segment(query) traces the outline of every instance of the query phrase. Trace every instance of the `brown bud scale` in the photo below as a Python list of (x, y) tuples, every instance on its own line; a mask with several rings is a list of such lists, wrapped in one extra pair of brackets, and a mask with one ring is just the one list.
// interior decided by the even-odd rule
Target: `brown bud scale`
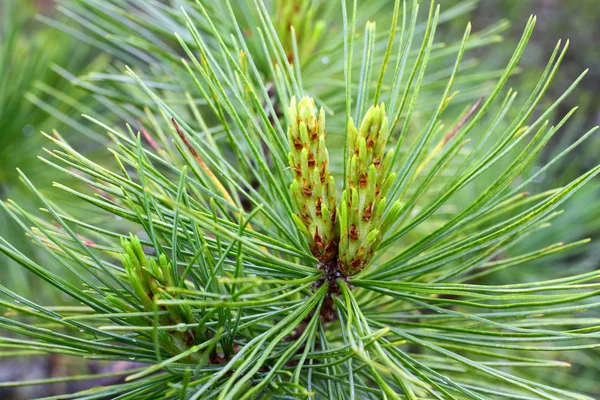
[(370, 220), (372, 216), (372, 203), (370, 203), (363, 211), (362, 220), (367, 222), (370, 221)]
[(358, 229), (355, 224), (352, 224), (350, 227), (349, 232), (349, 236), (351, 240), (358, 240), (359, 238), (359, 233)]

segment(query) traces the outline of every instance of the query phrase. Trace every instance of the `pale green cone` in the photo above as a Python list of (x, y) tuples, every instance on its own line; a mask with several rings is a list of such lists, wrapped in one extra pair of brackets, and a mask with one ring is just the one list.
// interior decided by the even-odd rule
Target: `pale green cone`
[[(155, 301), (161, 299), (174, 299), (173, 295), (167, 293), (167, 288), (174, 286), (172, 278), (172, 267), (166, 255), (161, 254), (158, 261), (154, 258), (146, 256), (138, 237), (131, 235), (129, 239), (121, 238), (121, 244), (124, 251), (121, 255), (121, 259), (134, 292), (141, 302), (145, 311), (154, 312), (156, 308)], [(159, 336), (159, 341), (162, 347), (174, 355), (184, 351), (196, 344), (196, 332), (191, 329), (167, 331)], [(188, 305), (171, 305), (163, 308), (170, 313), (159, 317), (159, 324), (165, 326), (173, 326), (181, 323), (192, 324), (195, 320)]]
[(322, 108), (318, 114), (313, 98), (305, 97), (298, 103), (293, 96), (288, 112), (290, 123), (288, 130), (288, 137), (291, 151), (288, 158), (294, 175), (293, 181), (290, 188), (291, 196), (297, 211), (297, 216), (295, 220), (300, 229), (307, 237), (311, 251), (315, 257), (324, 262), (335, 259), (337, 251), (337, 243), (335, 232), (336, 206), (336, 192), (334, 180), (329, 171), (329, 158), (325, 143), (325, 117)]
[[(348, 125), (347, 131), (348, 137), (348, 160), (346, 170), (346, 190), (342, 197), (340, 221), (340, 242), (339, 251), (340, 267), (346, 275), (353, 275), (362, 270), (371, 260), (385, 230), (381, 224), (386, 205), (386, 197), (395, 179), (395, 173), (389, 174), (393, 154), (392, 150), (385, 152), (388, 138), (389, 127), (384, 104), (369, 108), (358, 130), (351, 119)], [(398, 213), (394, 213), (390, 218), (394, 218)]]

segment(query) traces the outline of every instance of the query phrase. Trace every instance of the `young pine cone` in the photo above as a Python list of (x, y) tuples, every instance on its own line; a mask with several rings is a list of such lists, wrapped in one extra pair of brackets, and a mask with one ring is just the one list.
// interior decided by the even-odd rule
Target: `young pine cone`
[(289, 110), (289, 118), (290, 122), (288, 133), (291, 151), (289, 155), (289, 162), (294, 174), (294, 179), (290, 187), (291, 195), (297, 211), (294, 220), (307, 237), (311, 251), (316, 258), (323, 262), (332, 261), (337, 255), (337, 241), (335, 235), (336, 205), (336, 192), (334, 179), (329, 170), (329, 158), (327, 149), (325, 145), (325, 118), (323, 109), (318, 113), (313, 99), (305, 96), (298, 104), (293, 96)]
[[(138, 237), (131, 235), (129, 239), (122, 238), (121, 242), (124, 252), (120, 255), (134, 293), (138, 298), (146, 312), (155, 312), (155, 300), (167, 300), (175, 298), (167, 292), (167, 288), (174, 287), (172, 266), (164, 253), (157, 259), (145, 255), (142, 246)], [(188, 328), (169, 331), (158, 330), (158, 340), (161, 346), (174, 355), (179, 354), (195, 344), (197, 340), (195, 330)], [(188, 305), (171, 305), (164, 307), (159, 307), (160, 311), (168, 311), (168, 313), (160, 315), (158, 323), (163, 326), (174, 326), (180, 324), (192, 324), (196, 322)], [(108, 301), (127, 312), (125, 305), (120, 304), (113, 297)], [(193, 354), (188, 361), (192, 361), (198, 358), (198, 354)]]
[(351, 119), (348, 128), (348, 158), (346, 168), (346, 189), (342, 195), (340, 207), (340, 240), (339, 249), (340, 269), (347, 275), (353, 275), (362, 270), (373, 257), (374, 251), (379, 243), (384, 232), (394, 220), (400, 207), (399, 203), (394, 204), (382, 222), (383, 215), (386, 208), (386, 197), (395, 179), (396, 173), (389, 173), (390, 165), (393, 158), (393, 149), (385, 153), (388, 137), (388, 121), (384, 104), (369, 108), (358, 130)]

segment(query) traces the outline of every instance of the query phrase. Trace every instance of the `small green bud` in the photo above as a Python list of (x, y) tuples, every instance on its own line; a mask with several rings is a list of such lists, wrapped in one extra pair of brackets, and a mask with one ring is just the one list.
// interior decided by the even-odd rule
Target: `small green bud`
[(368, 179), (367, 186), (373, 190), (376, 190), (377, 186), (377, 174), (378, 170), (376, 166), (373, 164), (371, 164), (368, 170)]
[(395, 173), (390, 173), (385, 179), (385, 180), (382, 185), (380, 191), (380, 196), (383, 197), (387, 196), (392, 186), (392, 185), (395, 181), (396, 175)]
[(384, 232), (399, 219), (401, 213), (404, 206), (404, 204), (397, 200), (390, 208), (387, 214), (383, 220), (381, 224), (381, 228)]
[(304, 147), (301, 151), (300, 164), (300, 168), (302, 175), (304, 179), (308, 178), (310, 171), (309, 173), (309, 169), (308, 160), (309, 160), (308, 155), (308, 150)]
[(374, 244), (379, 235), (380, 231), (377, 229), (373, 229), (366, 237), (363, 245), (366, 247), (370, 247), (373, 243)]
[(385, 197), (378, 202), (380, 203), (375, 203), (373, 212), (375, 220), (380, 220), (384, 213), (387, 202)]
[(361, 164), (364, 165), (367, 163), (367, 150), (366, 139), (362, 136), (358, 141), (358, 158)]
[(301, 119), (299, 125), (299, 127), (300, 139), (302, 143), (309, 143), (310, 139), (307, 127), (306, 121)]
[(159, 263), (163, 281), (165, 286), (168, 287), (174, 286), (173, 277), (173, 269), (166, 255), (162, 253), (159, 258)]

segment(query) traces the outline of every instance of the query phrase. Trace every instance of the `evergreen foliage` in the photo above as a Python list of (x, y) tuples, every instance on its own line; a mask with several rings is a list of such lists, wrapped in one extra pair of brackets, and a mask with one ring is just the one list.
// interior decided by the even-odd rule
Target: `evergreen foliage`
[[(0, 345), (24, 354), (57, 353), (92, 359), (135, 361), (122, 383), (70, 394), (59, 398), (251, 399), (255, 398), (386, 399), (586, 399), (590, 397), (524, 377), (529, 369), (566, 368), (566, 362), (544, 356), (599, 348), (597, 314), (600, 272), (562, 273), (543, 268), (533, 280), (494, 284), (495, 274), (581, 246), (589, 240), (559, 243), (503, 259), (506, 250), (550, 224), (565, 201), (600, 172), (599, 165), (559, 187), (540, 193), (527, 193), (532, 182), (584, 142), (595, 130), (586, 133), (534, 172), (529, 168), (576, 110), (569, 111), (555, 126), (548, 119), (584, 76), (585, 72), (557, 99), (544, 108), (541, 103), (569, 47), (559, 42), (533, 90), (519, 103), (516, 92), (505, 87), (523, 54), (536, 22), (531, 16), (505, 69), (474, 77), (462, 66), (466, 51), (495, 41), (499, 27), (472, 34), (468, 24), (460, 41), (440, 47), (435, 40), (438, 24), (473, 5), (469, 1), (445, 14), (432, 1), (425, 23), (420, 23), (420, 4), (395, 1), (383, 36), (364, 16), (385, 13), (383, 3), (275, 1), (270, 8), (260, 0), (234, 2), (68, 1), (62, 10), (97, 34), (122, 33), (97, 44), (123, 62), (132, 62), (125, 78), (115, 73), (95, 76), (105, 87), (77, 81), (103, 99), (110, 110), (131, 123), (122, 128), (100, 117), (85, 116), (96, 132), (107, 132), (114, 163), (84, 155), (57, 132), (46, 137), (53, 144), (41, 161), (79, 183), (54, 183), (77, 202), (93, 205), (102, 223), (92, 223), (47, 198), (22, 171), (19, 176), (46, 215), (42, 218), (12, 199), (1, 203), (3, 209), (62, 270), (56, 273), (27, 256), (7, 238), (0, 238), (0, 251), (45, 282), (81, 304), (59, 308), (39, 304), (0, 284), (0, 292), (12, 301), (0, 301), (12, 314), (0, 317), (0, 329), (18, 335), (0, 337)], [(341, 21), (342, 29), (329, 35), (327, 20)], [(43, 381), (2, 383), (0, 387), (44, 383)], [(76, 34), (91, 43), (96, 39), (80, 29)], [(85, 375), (59, 379), (87, 379)]]

